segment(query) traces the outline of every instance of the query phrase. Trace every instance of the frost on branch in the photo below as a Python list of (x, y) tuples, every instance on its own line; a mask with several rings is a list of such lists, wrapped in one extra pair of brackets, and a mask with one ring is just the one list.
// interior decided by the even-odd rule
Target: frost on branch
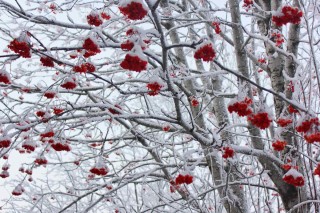
[(109, 170), (106, 166), (105, 163), (104, 163), (102, 158), (99, 158), (97, 162), (95, 164), (90, 170), (91, 173), (96, 175), (103, 176), (108, 175), (106, 174), (110, 171)]
[[(317, 62), (318, 45), (317, 22), (308, 5), (300, 5), (300, 9), (274, 4), (272, 8), (280, 12), (270, 12), (270, 8), (254, 0), (229, 0), (229, 4), (223, 4), (219, 1), (162, 1), (125, 0), (121, 1), (29, 1), (19, 1), (21, 8), (13, 1), (0, 1), (1, 16), (4, 21), (0, 22), (2, 41), (5, 45), (0, 57), (0, 154), (1, 161), (0, 179), (12, 192), (17, 185), (26, 187), (27, 194), (20, 190), (6, 196), (2, 210), (54, 212), (100, 212), (129, 212), (133, 209), (143, 212), (171, 212), (178, 211), (247, 213), (251, 211), (264, 212), (267, 203), (271, 212), (287, 211), (307, 198), (318, 199), (313, 192), (318, 189), (319, 169), (319, 96)], [(306, 12), (308, 25), (303, 25), (300, 11)], [(261, 196), (259, 200), (246, 199), (252, 194)], [(314, 178), (301, 177), (301, 174), (314, 174)], [(297, 189), (307, 182), (305, 190)]]
[(17, 185), (12, 192), (12, 195), (17, 196), (23, 195), (22, 194), (25, 190), (21, 185)]

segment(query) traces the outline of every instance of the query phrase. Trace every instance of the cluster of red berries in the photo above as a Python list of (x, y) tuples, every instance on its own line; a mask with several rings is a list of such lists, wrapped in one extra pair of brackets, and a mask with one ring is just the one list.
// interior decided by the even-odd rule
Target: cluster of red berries
[(222, 32), (220, 27), (220, 23), (218, 22), (212, 22), (212, 25), (214, 29), (216, 34), (220, 34)]
[(14, 190), (12, 191), (12, 195), (16, 196), (20, 196), (25, 190), (24, 189), (21, 185), (17, 185), (19, 186), (16, 186)]
[(199, 46), (195, 52), (194, 57), (194, 58), (198, 60), (202, 59), (203, 61), (208, 62), (213, 61), (216, 56), (215, 49), (214, 51), (212, 43), (204, 43), (203, 45)]
[(8, 148), (10, 146), (11, 142), (10, 138), (8, 137), (0, 137), (0, 148)]
[(73, 69), (74, 72), (82, 73), (91, 72), (91, 73), (95, 71), (96, 69), (94, 65), (88, 62), (84, 63), (83, 64), (74, 66)]
[(306, 133), (314, 126), (319, 126), (319, 121), (317, 117), (313, 117), (315, 118), (306, 119), (301, 122), (296, 128), (297, 132), (301, 132)]
[(122, 50), (127, 51), (133, 50), (131, 49), (134, 47), (134, 43), (132, 42), (133, 41), (127, 40), (120, 45), (120, 46)]
[(40, 63), (41, 62), (43, 66), (50, 67), (54, 67), (54, 63), (52, 59), (49, 57), (41, 57), (40, 59)]
[(131, 55), (130, 53), (126, 55), (124, 60), (120, 63), (120, 66), (124, 69), (130, 70), (138, 72), (140, 72), (144, 70), (146, 70), (148, 62), (139, 58), (139, 56), (132, 54)]
[(30, 47), (28, 43), (24, 41), (19, 41), (18, 39), (14, 39), (13, 42), (12, 40), (8, 46), (9, 50), (10, 49), (21, 56), (25, 58), (31, 58), (31, 56)]
[(275, 32), (271, 34), (271, 39), (274, 40), (277, 47), (281, 47), (281, 46), (284, 42), (285, 41), (283, 35), (279, 32)]
[(245, 10), (247, 11), (251, 8), (253, 4), (253, 0), (244, 0), (243, 8), (247, 9)]
[(228, 106), (228, 110), (230, 113), (235, 112), (240, 116), (248, 116), (247, 118), (251, 123), (253, 125), (261, 129), (265, 129), (269, 127), (272, 121), (269, 117), (269, 114), (266, 112), (261, 112), (254, 114), (252, 114), (253, 112), (251, 107), (249, 106), (252, 104), (252, 100), (250, 98), (246, 97), (245, 96), (244, 100), (235, 102), (231, 104)]
[(166, 132), (168, 132), (170, 130), (170, 126), (168, 125), (166, 125), (162, 127), (162, 130)]
[(189, 175), (190, 174), (185, 175), (179, 174), (176, 178), (175, 180), (171, 180), (170, 183), (170, 192), (173, 193), (178, 189), (179, 189), (181, 184), (191, 184), (193, 181), (193, 176)]
[(2, 167), (2, 173), (1, 171), (0, 175), (1, 178), (5, 178), (9, 177), (9, 171), (8, 173), (9, 165), (8, 164), (4, 164)]
[(149, 83), (148, 82), (147, 87), (150, 91), (147, 93), (151, 96), (154, 96), (159, 94), (160, 91), (163, 86), (164, 85), (162, 85), (157, 82), (152, 82), (154, 83)]
[(42, 156), (43, 157), (36, 158), (34, 162), (35, 164), (40, 165), (46, 165), (48, 162), (46, 158)]
[(193, 181), (193, 176), (192, 176), (188, 174), (184, 175), (180, 174), (176, 177), (175, 182), (176, 185), (185, 184), (191, 184)]
[(51, 115), (50, 116), (50, 111), (46, 111), (40, 110), (36, 112), (36, 114), (40, 119), (41, 117), (41, 121), (45, 123), (46, 123), (48, 122)]
[(86, 38), (83, 44), (83, 47), (86, 51), (84, 55), (82, 55), (86, 58), (91, 57), (89, 56), (93, 56), (101, 52), (100, 48), (99, 48), (98, 44), (95, 43), (91, 38), (87, 38), (87, 40)]
[(282, 127), (285, 127), (292, 123), (292, 119), (288, 118), (280, 118), (277, 120), (277, 124)]
[(264, 58), (259, 58), (258, 61), (260, 64), (267, 64), (267, 60)]
[(51, 147), (56, 151), (64, 151), (68, 152), (71, 151), (71, 150), (70, 146), (66, 143), (59, 142), (55, 142), (51, 144)]
[(9, 84), (11, 83), (9, 74), (5, 71), (4, 70), (0, 70), (0, 83)]
[(113, 114), (116, 115), (121, 114), (116, 108), (120, 109), (121, 111), (122, 109), (117, 103), (114, 108), (108, 108), (108, 111)]
[(269, 117), (269, 114), (266, 112), (260, 112), (256, 114), (249, 115), (247, 119), (255, 126), (261, 129), (265, 129), (269, 127), (272, 121)]
[(276, 141), (272, 143), (272, 146), (275, 151), (283, 151), (285, 147), (287, 144), (287, 142), (285, 141), (276, 140)]
[(94, 166), (96, 167), (91, 168), (90, 171), (92, 173), (96, 175), (104, 176), (107, 175), (108, 171), (109, 171), (108, 168), (104, 167), (106, 166), (100, 167)]
[(45, 132), (40, 134), (40, 137), (43, 138), (49, 138), (54, 137), (55, 133), (51, 130), (49, 130)]
[(287, 23), (298, 24), (301, 22), (301, 17), (302, 19), (303, 14), (301, 10), (298, 9), (300, 8), (288, 6), (284, 6), (281, 11), (282, 13), (278, 16), (272, 16), (272, 20), (275, 24), (276, 26), (281, 27), (282, 25), (286, 25)]
[(291, 114), (295, 114), (299, 113), (299, 111), (291, 105), (289, 105), (288, 108), (287, 107), (289, 113)]
[(295, 169), (291, 168), (283, 177), (283, 181), (289, 184), (291, 184), (297, 187), (299, 187), (303, 186), (305, 182), (304, 179), (303, 175), (300, 173)]
[(320, 132), (316, 131), (318, 132), (316, 132), (309, 134), (304, 135), (304, 137), (306, 141), (307, 142), (309, 143), (320, 142)]
[(28, 140), (26, 141), (22, 144), (22, 148), (28, 152), (29, 152), (29, 153), (34, 151), (36, 147), (37, 146), (35, 142)]
[(226, 159), (228, 158), (232, 158), (234, 155), (234, 150), (230, 147), (223, 147), (223, 153), (222, 157)]
[(192, 106), (195, 107), (199, 106), (199, 102), (195, 97), (191, 97), (191, 100), (190, 101)]
[(141, 0), (134, 0), (130, 2), (127, 2), (119, 7), (120, 12), (124, 15), (129, 19), (134, 20), (140, 20), (144, 18), (147, 14), (148, 13), (147, 8)]
[(61, 87), (67, 89), (67, 90), (71, 90), (77, 87), (77, 86), (76, 82), (74, 78), (69, 78), (65, 79), (64, 83), (60, 85)]
[(100, 14), (103, 19), (108, 20), (112, 17), (111, 16), (104, 12), (103, 12)]
[(250, 98), (246, 97), (245, 98), (245, 99), (241, 101), (234, 102), (234, 103), (229, 105), (228, 107), (228, 111), (231, 113), (233, 112), (237, 113), (241, 117), (250, 115), (253, 112), (251, 107), (249, 106), (252, 104), (252, 100)]
[(103, 11), (100, 15), (97, 13), (93, 12), (87, 16), (87, 21), (89, 25), (97, 26), (97, 27), (101, 25), (103, 22), (103, 20), (101, 19), (109, 20), (111, 17), (107, 14), (104, 12)]
[(60, 108), (55, 107), (53, 108), (53, 112), (56, 116), (57, 115), (61, 114), (64, 110)]
[(53, 99), (56, 95), (56, 92), (52, 91), (46, 91), (44, 94), (45, 97), (49, 99)]
[(286, 164), (284, 164), (281, 166), (283, 170), (284, 169), (286, 171), (290, 170), (291, 168), (296, 169), (298, 169), (298, 166), (293, 166), (292, 164), (288, 163)]
[(320, 177), (320, 164), (318, 164), (313, 173), (315, 175), (319, 175)]

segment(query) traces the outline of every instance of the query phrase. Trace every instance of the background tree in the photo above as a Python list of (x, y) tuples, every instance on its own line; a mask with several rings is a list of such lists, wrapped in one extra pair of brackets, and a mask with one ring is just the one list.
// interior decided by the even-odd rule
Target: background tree
[(0, 56), (0, 128), (1, 184), (7, 191), (1, 204), (5, 212), (239, 212), (319, 212), (320, 150), (319, 96), (320, 86), (317, 57), (319, 46), (319, 3), (315, 0), (292, 1), (264, 0), (225, 1), (163, 0), (152, 1), (146, 0), (96, 1), (75, 0), (63, 1), (0, 1), (1, 15), (0, 29), (3, 52)]

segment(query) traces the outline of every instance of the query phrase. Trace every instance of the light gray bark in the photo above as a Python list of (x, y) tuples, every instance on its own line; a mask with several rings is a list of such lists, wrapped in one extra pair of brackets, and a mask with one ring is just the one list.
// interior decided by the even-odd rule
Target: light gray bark
[[(282, 180), (283, 172), (281, 169), (263, 157), (259, 157), (259, 161), (265, 169), (269, 170), (269, 175), (273, 182), (277, 187), (283, 203), (286, 210), (288, 210), (299, 202), (299, 198), (298, 189), (292, 185), (287, 184)], [(233, 37), (237, 61), (237, 66), (239, 70), (244, 76), (248, 77), (248, 65), (246, 53), (244, 51), (241, 47), (242, 47), (244, 41), (243, 34), (241, 27), (239, 7), (238, 1), (234, 0), (228, 0), (230, 5), (232, 21), (233, 23), (240, 24), (236, 27), (233, 27), (232, 31), (233, 33)], [(282, 70), (284, 66), (284, 59), (280, 56), (276, 56), (278, 57), (273, 57), (269, 63), (270, 75), (273, 89), (278, 92), (284, 92), (284, 79), (282, 74)], [(263, 149), (263, 143), (260, 138), (260, 131), (250, 125), (249, 131), (252, 136), (258, 136), (256, 137), (252, 137), (252, 143), (255, 148), (259, 149)], [(275, 108), (277, 116), (280, 114), (285, 104), (279, 99), (275, 99)], [(271, 8), (278, 8), (281, 2), (277, 1), (271, 1)], [(274, 50), (266, 46), (266, 50), (268, 55), (273, 55)], [(261, 21), (258, 28), (268, 30), (267, 25), (263, 26)], [(260, 32), (265, 35), (267, 32), (265, 31)]]

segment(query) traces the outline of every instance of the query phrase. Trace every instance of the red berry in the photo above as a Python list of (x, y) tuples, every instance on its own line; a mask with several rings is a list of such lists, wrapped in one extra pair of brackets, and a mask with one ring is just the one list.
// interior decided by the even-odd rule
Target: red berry
[(309, 143), (320, 142), (320, 132), (315, 132), (313, 133), (304, 135), (305, 140)]
[(298, 9), (300, 8), (288, 6), (284, 6), (281, 11), (281, 14), (272, 16), (272, 21), (273, 21), (275, 25), (280, 27), (288, 23), (296, 24), (300, 24), (303, 14), (301, 10)]
[(300, 112), (291, 105), (289, 105), (288, 108), (288, 112), (291, 114), (299, 113)]
[(16, 186), (14, 190), (12, 191), (12, 195), (17, 196), (21, 195), (25, 190), (24, 189), (21, 185), (17, 185), (19, 186)]
[(56, 151), (67, 151), (67, 152), (71, 151), (71, 150), (70, 146), (66, 143), (59, 142), (55, 142), (51, 144), (51, 147)]
[(121, 110), (123, 109), (118, 105), (117, 104), (112, 108), (108, 108), (108, 111), (111, 113), (116, 115), (121, 114), (119, 111), (118, 112), (116, 108), (120, 109)]
[(28, 151), (31, 152), (33, 152), (35, 150), (36, 146), (37, 146), (35, 142), (31, 141), (27, 140), (29, 141), (25, 141), (22, 146), (22, 148), (23, 148)]
[(127, 54), (125, 57), (125, 59), (121, 62), (120, 66), (124, 69), (130, 70), (138, 72), (141, 72), (142, 70), (146, 70), (148, 62), (142, 59), (141, 59), (136, 55), (131, 54)]
[(52, 91), (48, 91), (44, 93), (44, 96), (49, 99), (53, 99), (55, 97), (56, 93)]
[(269, 117), (269, 114), (266, 112), (262, 112), (248, 116), (248, 122), (249, 120), (252, 124), (253, 125), (261, 129), (265, 129), (269, 127), (272, 121)]
[(232, 148), (228, 147), (223, 147), (223, 153), (222, 157), (226, 159), (228, 158), (232, 158), (234, 155), (234, 150)]
[(40, 60), (43, 66), (50, 67), (54, 67), (54, 63), (52, 59), (48, 57), (41, 57)]
[(154, 96), (159, 94), (160, 91), (163, 86), (164, 85), (162, 85), (157, 82), (152, 82), (154, 83), (149, 83), (148, 82), (147, 87), (150, 91), (147, 93), (151, 96)]
[(90, 56), (95, 55), (101, 52), (100, 48), (99, 48), (98, 44), (95, 43), (91, 38), (87, 38), (87, 40), (86, 38), (83, 44), (83, 47), (86, 51), (90, 53)]
[(120, 46), (122, 50), (126, 51), (130, 51), (134, 46), (134, 43), (129, 40), (128, 40), (124, 42), (120, 45)]
[(128, 18), (132, 20), (140, 20), (144, 18), (147, 15), (148, 11), (147, 11), (148, 9), (143, 3), (141, 0), (136, 0), (129, 2), (124, 2), (126, 3), (120, 6), (119, 7), (120, 12)]
[(2, 178), (6, 178), (9, 177), (9, 172), (7, 170), (3, 170), (0, 174), (1, 179)]
[(41, 158), (37, 158), (34, 162), (36, 163), (34, 164), (41, 165), (46, 165), (48, 162), (45, 157), (39, 157)]
[(199, 106), (199, 102), (196, 98), (192, 97), (194, 98), (191, 98), (191, 104), (194, 108), (195, 107)]
[(279, 140), (275, 141), (272, 145), (273, 149), (276, 151), (283, 151), (285, 147), (287, 144), (287, 142), (286, 141), (282, 141)]
[(299, 187), (304, 185), (304, 179), (301, 173), (300, 173), (295, 169), (291, 168), (283, 177), (283, 179), (286, 183), (291, 184), (295, 186)]
[(12, 40), (8, 46), (9, 50), (10, 49), (21, 56), (25, 58), (31, 58), (30, 47), (28, 43), (24, 41), (19, 41), (18, 39), (14, 39), (13, 42)]
[(53, 108), (53, 112), (56, 116), (57, 115), (61, 114), (64, 110), (56, 107)]
[(319, 175), (320, 177), (320, 165), (319, 163), (315, 169), (313, 174), (315, 175)]
[(251, 8), (253, 4), (253, 0), (244, 0), (243, 8), (247, 9), (245, 10), (247, 11)]
[(212, 25), (214, 29), (216, 34), (220, 34), (221, 33), (220, 24), (219, 22), (212, 22)]
[(104, 176), (107, 175), (108, 172), (108, 168), (104, 167), (96, 167), (96, 166), (92, 168), (91, 167), (90, 172), (96, 175)]
[(191, 184), (193, 181), (193, 176), (187, 174), (186, 176), (185, 174), (185, 183), (187, 184)]
[(301, 132), (306, 133), (310, 130), (312, 126), (317, 126), (319, 125), (319, 121), (317, 117), (313, 117), (315, 118), (306, 119), (306, 118), (300, 122), (299, 123), (296, 128), (297, 132)]
[(170, 130), (170, 126), (168, 125), (164, 126), (162, 128), (163, 131), (168, 132)]
[(103, 22), (98, 14), (96, 14), (93, 12), (87, 16), (87, 20), (88, 24), (96, 26), (100, 26)]
[(77, 85), (74, 79), (70, 78), (66, 78), (68, 79), (65, 79), (64, 83), (60, 85), (62, 87), (68, 90), (71, 90), (77, 87)]
[(11, 139), (9, 137), (5, 136), (6, 137), (0, 137), (0, 148), (8, 148), (9, 147), (11, 143)]
[(102, 18), (106, 20), (108, 20), (112, 17), (111, 16), (104, 12), (102, 12), (101, 15)]
[(0, 83), (9, 84), (11, 84), (10, 76), (9, 73), (5, 72), (7, 71), (1, 70), (0, 71)]
[(52, 131), (47, 131), (44, 133), (40, 134), (40, 137), (45, 138), (45, 137), (49, 138), (54, 136), (56, 134)]
[(292, 119), (280, 118), (277, 120), (278, 125), (282, 127), (285, 127), (292, 123)]
[(240, 116), (247, 116), (251, 114), (252, 114), (252, 110), (250, 106), (252, 104), (252, 100), (250, 98), (246, 97), (245, 98), (245, 99), (241, 101), (238, 101), (228, 106), (228, 110), (230, 113), (235, 112)]
[(194, 55), (194, 58), (197, 59), (201, 59), (206, 62), (213, 61), (216, 56), (216, 54), (213, 48), (212, 43), (204, 43), (204, 44), (198, 47)]

